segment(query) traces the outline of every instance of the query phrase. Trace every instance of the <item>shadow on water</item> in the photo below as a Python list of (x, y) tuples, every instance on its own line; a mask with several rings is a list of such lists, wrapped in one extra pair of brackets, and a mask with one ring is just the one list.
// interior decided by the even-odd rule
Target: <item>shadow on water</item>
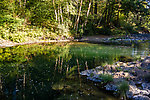
[(27, 45), (8, 48), (4, 48), (0, 49), (0, 96), (1, 100), (21, 100), (54, 99), (62, 100), (63, 99), (67, 99), (74, 100), (78, 99), (83, 100), (97, 99), (102, 98), (106, 100), (114, 100), (118, 98), (105, 91), (100, 89), (98, 85), (87, 80), (83, 77), (78, 74), (85, 69), (90, 69), (100, 65), (111, 64), (119, 60), (119, 56), (145, 56), (149, 54), (149, 43), (141, 47), (137, 47), (117, 46), (113, 46), (83, 43), (72, 43), (68, 43), (46, 44), (41, 44)]

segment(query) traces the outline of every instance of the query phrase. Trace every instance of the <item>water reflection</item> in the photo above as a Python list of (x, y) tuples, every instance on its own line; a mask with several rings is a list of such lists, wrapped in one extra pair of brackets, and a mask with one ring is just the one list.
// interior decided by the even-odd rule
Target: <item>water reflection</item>
[(101, 90), (99, 85), (88, 81), (81, 77), (79, 73), (83, 70), (93, 68), (100, 65), (111, 64), (117, 61), (120, 56), (143, 56), (149, 54), (149, 47), (148, 49), (149, 44), (142, 46), (142, 48), (138, 47), (132, 47), (110, 46), (100, 45), (96, 44), (80, 43), (58, 43), (56, 44), (40, 44), (20, 46), (0, 49), (0, 96), (1, 100), (11, 99), (15, 100), (17, 99), (21, 100), (44, 99), (78, 99), (83, 100), (92, 99), (96, 99), (100, 98), (114, 100), (112, 99), (116, 99), (108, 94), (110, 93)]
[(140, 55), (141, 57), (145, 57), (144, 56), (149, 54), (150, 52), (149, 53), (150, 47), (149, 43), (145, 43), (138, 45), (134, 45), (132, 49), (132, 56), (135, 56)]

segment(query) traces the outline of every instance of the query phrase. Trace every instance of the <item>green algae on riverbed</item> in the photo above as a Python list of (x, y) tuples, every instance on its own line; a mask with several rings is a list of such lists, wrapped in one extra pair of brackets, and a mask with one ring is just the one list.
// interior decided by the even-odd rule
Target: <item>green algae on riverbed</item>
[(7, 48), (1, 48), (0, 51), (0, 97), (2, 100), (9, 99), (48, 99), (81, 99), (85, 100), (94, 98), (95, 100), (100, 98), (112, 100), (116, 98), (111, 94), (111, 95), (105, 91), (102, 90), (96, 86), (92, 83), (87, 83), (86, 79), (82, 78), (77, 74), (80, 72), (88, 68), (89, 69), (94, 68), (100, 65), (111, 64), (119, 60), (119, 56), (132, 56), (130, 57), (139, 56), (145, 56), (149, 54), (149, 45), (145, 45), (137, 47), (117, 46), (113, 46), (85, 43), (72, 42), (68, 43), (62, 43), (40, 44), (26, 45), (18, 46)]

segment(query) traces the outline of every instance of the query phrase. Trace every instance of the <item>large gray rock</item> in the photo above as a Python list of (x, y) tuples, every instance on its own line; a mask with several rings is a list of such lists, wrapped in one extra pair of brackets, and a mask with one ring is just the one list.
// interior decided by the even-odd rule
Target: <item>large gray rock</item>
[(150, 69), (150, 56), (146, 57), (142, 62), (141, 67), (143, 67), (149, 69)]
[(90, 69), (92, 70), (87, 70), (83, 71), (80, 73), (81, 75), (90, 76), (92, 72), (94, 75), (93, 71), (94, 73), (94, 69)]
[(108, 84), (105, 86), (106, 90), (113, 91), (118, 91), (117, 86), (113, 84)]
[(133, 100), (150, 100), (150, 98), (147, 96), (139, 95), (135, 95), (134, 97), (133, 95)]
[(150, 83), (142, 83), (142, 87), (145, 91), (146, 89), (150, 90)]
[(92, 81), (95, 82), (101, 82), (103, 81), (95, 77), (87, 77), (87, 79)]
[[(140, 96), (138, 95), (144, 96), (142, 95), (146, 96), (150, 96), (150, 90), (148, 88), (149, 84), (147, 83), (143, 83), (142, 85), (143, 89), (142, 90), (138, 88), (137, 87), (133, 81), (130, 81), (129, 89), (130, 90), (126, 92), (127, 97), (131, 99), (132, 97), (136, 95), (137, 97), (137, 95)], [(135, 99), (138, 100), (142, 100), (140, 99)], [(145, 99), (144, 98), (144, 100), (145, 100)]]

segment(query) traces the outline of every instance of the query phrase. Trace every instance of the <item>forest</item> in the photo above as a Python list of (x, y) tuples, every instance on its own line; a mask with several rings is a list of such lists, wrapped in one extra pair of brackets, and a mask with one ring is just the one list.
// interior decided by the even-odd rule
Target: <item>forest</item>
[(149, 33), (150, 29), (150, 1), (146, 0), (0, 0), (0, 38), (2, 39), (9, 40), (15, 42), (23, 42), (43, 39), (54, 40), (70, 39), (75, 38), (80, 38), (84, 35), (95, 35), (99, 34), (110, 35), (116, 35), (114, 36), (121, 35), (141, 33)]

